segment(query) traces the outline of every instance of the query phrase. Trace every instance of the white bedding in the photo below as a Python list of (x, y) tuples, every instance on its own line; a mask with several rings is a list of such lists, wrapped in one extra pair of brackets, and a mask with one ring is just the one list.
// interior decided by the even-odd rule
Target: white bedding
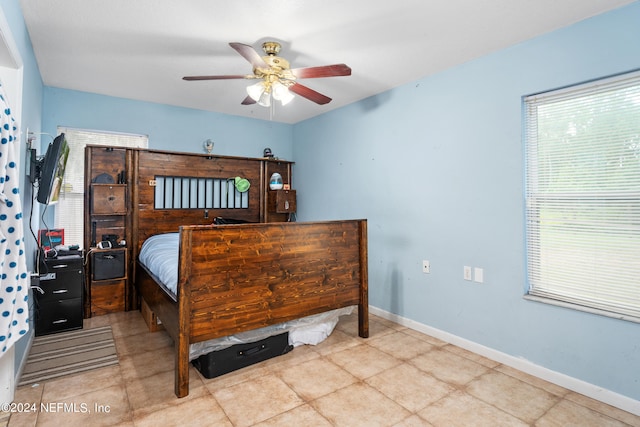
[[(353, 312), (354, 306), (351, 306), (279, 324), (199, 343), (190, 344), (190, 360), (212, 351), (221, 350), (236, 344), (254, 342), (287, 331), (289, 332), (289, 344), (295, 346), (306, 344), (316, 345), (328, 337), (335, 327), (341, 315), (347, 315)], [(179, 233), (166, 233), (152, 236), (143, 243), (139, 256), (140, 262), (163, 283), (164, 287), (171, 291), (175, 299), (177, 291), (178, 261), (179, 249)]]

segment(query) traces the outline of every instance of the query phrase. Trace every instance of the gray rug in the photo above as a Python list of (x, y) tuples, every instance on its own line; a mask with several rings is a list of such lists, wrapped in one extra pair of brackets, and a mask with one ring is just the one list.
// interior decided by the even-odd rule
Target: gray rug
[(52, 379), (117, 364), (118, 362), (111, 326), (106, 326), (37, 337), (34, 340), (28, 356), (26, 365), (21, 377), (19, 386), (27, 385)]

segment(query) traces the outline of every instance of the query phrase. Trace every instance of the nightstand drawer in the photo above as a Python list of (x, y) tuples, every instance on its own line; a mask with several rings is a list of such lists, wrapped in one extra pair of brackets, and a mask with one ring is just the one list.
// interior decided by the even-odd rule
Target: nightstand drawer
[(117, 279), (126, 277), (126, 248), (114, 248), (116, 249), (104, 250), (100, 250), (94, 249), (91, 254), (92, 270), (92, 279), (93, 281)]
[(268, 207), (270, 212), (281, 213), (289, 213), (296, 212), (296, 190), (275, 190), (268, 192)]
[(36, 300), (42, 303), (65, 299), (82, 298), (83, 293), (83, 261), (81, 256), (76, 257), (48, 259), (40, 266), (40, 273), (38, 285), (42, 292), (37, 289), (33, 290), (34, 296)]
[(97, 316), (119, 311), (123, 311), (125, 308), (124, 296), (125, 298), (125, 279), (117, 280), (93, 282), (91, 286), (91, 316)]
[(126, 185), (110, 184), (92, 184), (92, 213), (98, 215), (123, 215), (127, 213), (125, 195), (126, 197)]
[(48, 302), (37, 301), (35, 305), (35, 335), (37, 336), (76, 329), (81, 329), (83, 325), (83, 305), (82, 298), (77, 298), (73, 299), (67, 299)]
[[(34, 289), (35, 298), (42, 303), (66, 299), (81, 298), (82, 296), (82, 286), (78, 286), (77, 282), (82, 280), (82, 277), (80, 276), (71, 280), (58, 279), (54, 280), (45, 280), (47, 276), (41, 276), (39, 286), (45, 294), (40, 293), (37, 289)], [(56, 273), (51, 273), (52, 275)]]

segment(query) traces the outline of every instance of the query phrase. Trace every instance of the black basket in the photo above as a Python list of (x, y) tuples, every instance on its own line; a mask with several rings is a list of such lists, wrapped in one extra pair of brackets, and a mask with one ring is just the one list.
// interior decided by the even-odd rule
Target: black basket
[(92, 253), (92, 264), (93, 280), (105, 280), (125, 277), (125, 250), (115, 250), (113, 251), (100, 251)]

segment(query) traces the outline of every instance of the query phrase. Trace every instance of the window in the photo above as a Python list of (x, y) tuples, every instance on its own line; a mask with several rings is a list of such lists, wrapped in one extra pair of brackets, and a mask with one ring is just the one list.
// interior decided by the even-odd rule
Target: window
[(525, 98), (526, 190), (526, 219), (528, 294), (552, 303), (569, 304), (573, 307), (634, 321), (640, 322), (640, 72), (637, 72)]
[(102, 145), (116, 147), (148, 148), (148, 136), (74, 129), (58, 127), (58, 133), (64, 132), (69, 145), (70, 151), (65, 172), (63, 187), (58, 205), (56, 206), (55, 223), (55, 228), (63, 228), (65, 232), (65, 243), (83, 245), (84, 203), (84, 149), (86, 145)]

